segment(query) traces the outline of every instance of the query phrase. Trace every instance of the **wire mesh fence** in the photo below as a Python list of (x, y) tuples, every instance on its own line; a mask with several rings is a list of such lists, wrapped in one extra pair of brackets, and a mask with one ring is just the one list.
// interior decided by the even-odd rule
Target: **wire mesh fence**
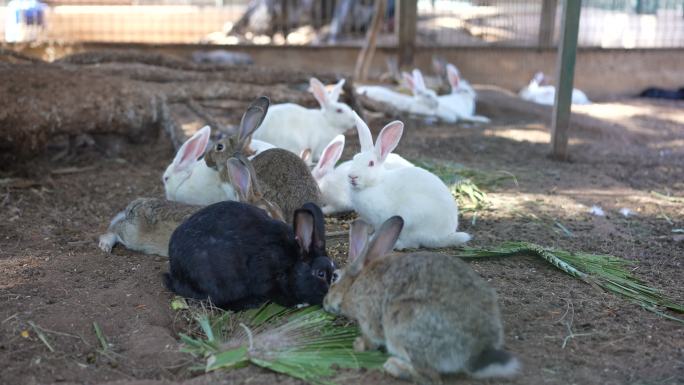
[[(193, 43), (303, 45), (310, 44), (361, 44), (373, 14), (375, 0), (44, 0), (0, 0), (0, 34), (5, 41), (33, 41), (177, 43)], [(515, 46), (530, 47), (556, 44), (560, 25), (562, 0), (417, 0), (418, 14), (416, 43), (420, 46)], [(583, 0), (578, 44), (585, 47), (637, 48), (684, 47), (684, 0)], [(379, 45), (395, 45), (397, 41), (395, 30), (397, 0), (388, 0), (384, 20), (378, 41)]]

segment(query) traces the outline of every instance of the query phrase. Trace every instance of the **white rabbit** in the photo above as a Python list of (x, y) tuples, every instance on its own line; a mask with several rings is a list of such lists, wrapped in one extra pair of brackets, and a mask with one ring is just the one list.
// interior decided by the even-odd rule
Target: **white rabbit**
[(477, 95), (475, 91), (466, 80), (461, 79), (457, 68), (451, 64), (446, 64), (447, 75), (451, 88), (451, 93), (447, 95), (439, 96), (439, 104), (437, 112), (438, 118), (443, 121), (453, 123), (459, 120), (486, 123), (490, 122), (489, 118), (483, 116), (475, 115), (475, 107)]
[(413, 92), (412, 96), (406, 95), (381, 86), (361, 86), (357, 87), (357, 92), (371, 99), (388, 105), (400, 111), (416, 115), (435, 116), (439, 104), (437, 94), (432, 90), (427, 88), (423, 79), (422, 73), (417, 69), (413, 69), (413, 75), (406, 73), (402, 73), (406, 86)]
[(255, 132), (253, 138), (265, 141), (299, 155), (306, 149), (311, 149), (312, 154), (311, 161), (317, 161), (326, 145), (332, 138), (354, 127), (354, 121), (353, 110), (347, 105), (338, 101), (345, 79), (340, 80), (329, 93), (317, 78), (311, 78), (310, 83), (312, 92), (321, 107), (320, 109), (309, 109), (293, 103), (278, 104), (270, 106), (263, 122)]
[[(322, 210), (325, 215), (330, 214), (349, 211), (353, 210), (350, 194), (350, 186), (348, 180), (348, 175), (351, 167), (352, 161), (346, 161), (335, 167), (344, 149), (345, 139), (344, 135), (337, 135), (328, 145), (324, 150), (318, 162), (312, 171), (314, 178), (317, 182), (322, 195)], [(412, 163), (397, 154), (392, 153), (387, 156), (384, 166), (387, 169), (393, 169), (405, 167), (413, 167)]]
[[(236, 193), (230, 184), (223, 184), (217, 171), (207, 165), (204, 158), (200, 159), (205, 152), (211, 133), (210, 126), (204, 126), (185, 142), (178, 151), (172, 163), (168, 166), (163, 175), (163, 181), (167, 200), (176, 201), (183, 203), (195, 205), (207, 205), (226, 200), (236, 200)], [(252, 140), (249, 147), (256, 152), (249, 159), (260, 153), (275, 146), (262, 141)]]
[(398, 215), (404, 218), (405, 226), (396, 245), (396, 249), (417, 248), (421, 247), (436, 248), (454, 246), (464, 243), (472, 238), (468, 233), (457, 232), (458, 222), (458, 206), (446, 185), (435, 175), (419, 167), (408, 167), (391, 170), (382, 167), (388, 155), (396, 148), (403, 132), (403, 123), (399, 121), (391, 122), (383, 128), (374, 147), (370, 130), (366, 124), (357, 116), (357, 126), (362, 151), (355, 155), (348, 175), (349, 179), (352, 205), (360, 217), (378, 229), (383, 222), (393, 216)]
[[(519, 95), (522, 99), (530, 101), (534, 103), (545, 105), (554, 105), (555, 101), (555, 86), (546, 84), (545, 75), (541, 72), (537, 72), (528, 85), (519, 92)], [(572, 94), (572, 104), (591, 104), (592, 102), (588, 98), (585, 93), (578, 89), (573, 89)]]

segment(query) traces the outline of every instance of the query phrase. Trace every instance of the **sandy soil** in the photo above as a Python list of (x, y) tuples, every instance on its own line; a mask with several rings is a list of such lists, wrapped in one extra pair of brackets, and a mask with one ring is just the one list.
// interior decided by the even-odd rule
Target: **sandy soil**
[[(160, 276), (167, 268), (166, 259), (116, 248), (111, 256), (98, 250), (96, 240), (114, 214), (138, 196), (163, 196), (161, 173), (174, 154), (164, 137), (152, 146), (126, 145), (118, 156), (107, 157), (95, 149), (88, 149), (71, 159), (52, 162), (48, 155), (5, 172), (0, 195), (0, 384), (88, 383), (159, 384), (298, 383), (256, 368), (206, 375), (189, 372), (190, 357), (179, 352), (178, 334), (187, 324), (170, 309), (171, 294), (163, 288)], [(474, 235), (473, 246), (493, 245), (508, 240), (523, 240), (569, 249), (612, 254), (639, 261), (634, 274), (680, 301), (684, 301), (684, 237), (671, 230), (684, 227), (684, 201), (667, 200), (650, 192), (684, 196), (684, 104), (625, 100), (584, 108), (585, 113), (610, 122), (604, 127), (572, 132), (570, 151), (573, 159), (565, 164), (547, 159), (549, 135), (542, 122), (507, 116), (494, 116), (493, 124), (479, 127), (411, 125), (397, 152), (407, 157), (451, 160), (488, 173), (506, 171), (516, 176), (517, 184), (509, 180), (489, 190), (490, 208), (479, 212), (474, 222), (472, 211), (462, 214), (462, 228)], [(684, 384), (684, 327), (611, 294), (602, 293), (530, 256), (471, 262), (472, 266), (499, 291), (508, 348), (520, 357), (525, 369), (508, 384)], [(338, 380), (348, 384), (398, 383), (380, 372), (344, 372)], [(100, 353), (92, 322), (99, 324), (112, 347), (107, 355)], [(347, 245), (331, 242), (331, 254), (342, 260)], [(590, 216), (587, 210), (596, 203), (608, 213), (605, 217)], [(624, 206), (638, 213), (634, 218), (623, 218), (617, 211)], [(348, 157), (359, 142), (349, 134)], [(447, 381), (462, 384), (477, 383), (461, 376)], [(558, 221), (573, 233), (570, 237), (553, 225)], [(42, 331), (53, 351), (37, 337), (36, 328)], [(375, 120), (370, 126), (378, 130), (383, 121)]]

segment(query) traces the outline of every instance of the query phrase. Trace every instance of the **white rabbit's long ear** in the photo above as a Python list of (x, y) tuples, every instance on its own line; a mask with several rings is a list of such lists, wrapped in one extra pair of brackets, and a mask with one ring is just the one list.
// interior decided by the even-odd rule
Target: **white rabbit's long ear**
[(451, 64), (447, 64), (447, 76), (450, 84), (453, 90), (457, 88), (460, 81), (460, 77), (458, 69), (453, 65)]
[(227, 162), (227, 167), (229, 179), (231, 184), (235, 189), (240, 202), (246, 203), (251, 195), (251, 177), (248, 169), (241, 161), (236, 158), (230, 158)]
[(415, 92), (416, 88), (415, 80), (414, 79), (412, 75), (406, 72), (402, 72), (402, 76), (405, 84), (407, 88), (409, 88), (413, 94)]
[(172, 163), (175, 169), (183, 169), (189, 166), (199, 159), (205, 152), (211, 134), (211, 130), (210, 126), (204, 126), (199, 130), (180, 147)]
[(415, 85), (416, 90), (425, 90), (426, 88), (424, 80), (421, 71), (418, 69), (414, 69), (412, 73)]
[(322, 108), (328, 103), (328, 95), (324, 85), (317, 78), (313, 77), (310, 80), (311, 92), (319, 103)]
[(329, 172), (334, 169), (335, 165), (340, 158), (344, 149), (345, 139), (344, 135), (337, 135), (325, 148), (318, 162), (312, 172), (315, 179), (320, 179)]
[(361, 119), (354, 110), (355, 124), (357, 129), (361, 150), (361, 152), (368, 152), (373, 151), (373, 144), (372, 135), (370, 130), (366, 123)]
[(400, 121), (393, 121), (385, 126), (380, 133), (375, 145), (375, 150), (378, 161), (382, 163), (386, 158), (397, 146), (403, 133), (404, 124)]
[(346, 81), (345, 79), (341, 79), (341, 80), (337, 82), (330, 92), (328, 93), (328, 97), (327, 102), (332, 103), (337, 102), (341, 93), (343, 87)]
[(348, 268), (347, 272), (353, 275), (355, 275), (359, 273), (364, 264), (365, 251), (367, 250), (368, 244), (370, 225), (361, 219), (356, 219), (351, 226), (349, 236), (349, 248), (347, 264)]
[(364, 265), (366, 265), (370, 262), (385, 255), (393, 250), (395, 244), (399, 237), (404, 225), (404, 221), (402, 217), (398, 216), (393, 216), (384, 222), (373, 238), (368, 247), (364, 260)]
[(545, 79), (545, 76), (543, 72), (540, 71), (534, 74), (533, 81), (538, 85), (542, 85)]

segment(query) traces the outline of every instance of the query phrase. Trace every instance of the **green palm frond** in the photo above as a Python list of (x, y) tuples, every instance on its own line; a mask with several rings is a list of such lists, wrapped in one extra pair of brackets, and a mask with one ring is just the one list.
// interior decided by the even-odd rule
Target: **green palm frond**
[(236, 313), (219, 311), (205, 312), (194, 315), (200, 331), (193, 337), (181, 333), (181, 338), (184, 343), (183, 350), (205, 361), (204, 371), (236, 369), (252, 364), (297, 378), (313, 384), (334, 384), (329, 378), (335, 374), (335, 368), (357, 369), (362, 368), (373, 369), (381, 367), (387, 357), (379, 351), (363, 352), (355, 352), (352, 347), (354, 339), (359, 335), (357, 327), (350, 324), (342, 324), (333, 316), (314, 306), (298, 309), (290, 309), (274, 304), (265, 304), (261, 308)]
[(670, 316), (657, 309), (664, 308), (680, 313), (684, 313), (684, 306), (670, 299), (660, 290), (650, 287), (631, 273), (631, 268), (636, 262), (609, 255), (594, 254), (579, 252), (573, 252), (540, 246), (536, 244), (525, 242), (506, 242), (497, 247), (487, 249), (471, 248), (464, 248), (457, 256), (464, 258), (501, 257), (516, 255), (534, 255), (544, 259), (566, 273), (605, 290), (625, 297), (641, 305), (646, 309), (683, 323), (684, 320), (676, 317)]

